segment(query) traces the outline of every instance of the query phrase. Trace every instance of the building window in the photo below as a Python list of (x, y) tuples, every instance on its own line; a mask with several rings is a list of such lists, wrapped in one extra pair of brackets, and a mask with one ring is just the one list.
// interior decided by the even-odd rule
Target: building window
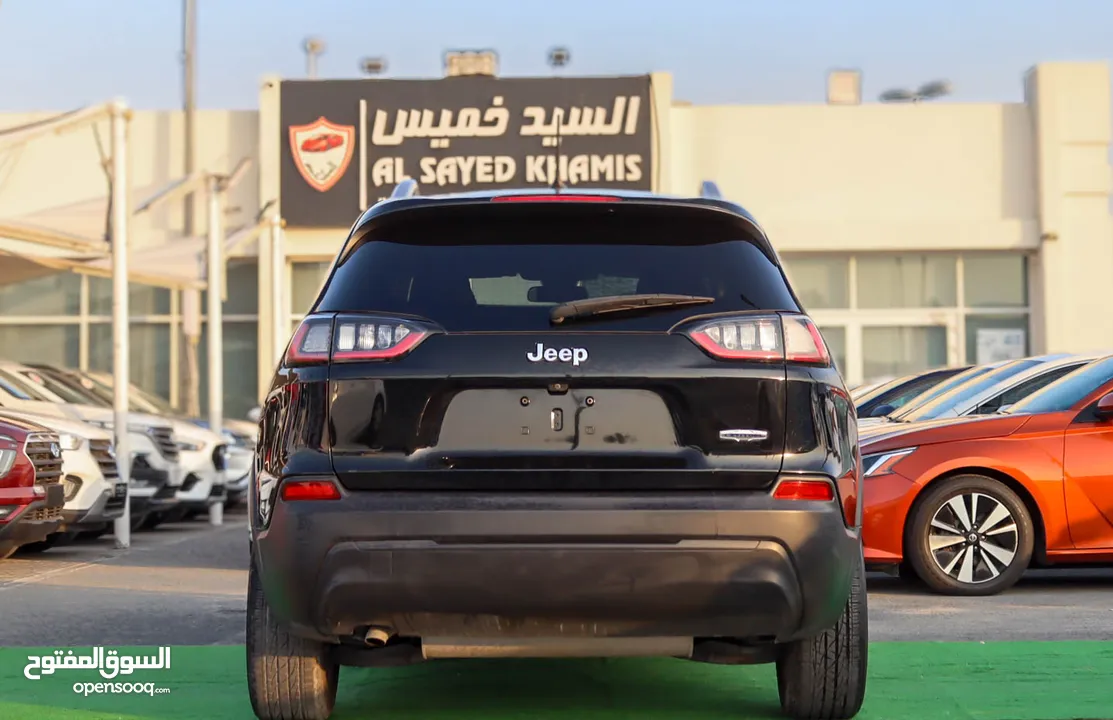
[[(171, 379), (170, 338), (170, 323), (133, 323), (129, 327), (129, 379), (131, 384), (164, 398), (169, 398)], [(97, 322), (89, 326), (89, 370), (113, 373), (113, 331), (111, 322)]]
[(984, 308), (1027, 307), (1029, 302), (1028, 297), (1028, 282), (1026, 257), (1015, 253), (987, 253), (964, 255), (964, 303), (967, 308)]
[(843, 257), (801, 256), (785, 262), (785, 269), (795, 292), (806, 309), (841, 309), (850, 307), (849, 258)]
[(947, 365), (948, 350), (946, 329), (941, 327), (872, 326), (863, 328), (862, 337), (863, 373), (867, 381), (887, 377), (896, 377)]
[(47, 325), (8, 324), (0, 325), (0, 353), (6, 359), (17, 362), (30, 362), (73, 367), (78, 366), (80, 354), (79, 339), (79, 326), (75, 323)]
[[(236, 320), (224, 320), (223, 327), (223, 414), (225, 418), (246, 419), (249, 411), (260, 404), (257, 395), (258, 373), (257, 361), (258, 355), (257, 320)], [(199, 370), (200, 407), (203, 418), (208, 414), (207, 323), (203, 323), (200, 341), (198, 346)]]
[(292, 317), (299, 318), (305, 314), (315, 301), (331, 267), (331, 262), (291, 262), (291, 304), (289, 309)]
[(819, 330), (837, 368), (840, 372), (845, 374), (846, 370), (846, 329), (843, 327), (819, 326)]
[(968, 253), (862, 253), (843, 255), (788, 254), (783, 260), (796, 294), (820, 327), (847, 382), (856, 383), (956, 363), (983, 363), (1031, 354), (1029, 318), (1028, 257), (1026, 253), (981, 251)]
[[(168, 316), (171, 310), (170, 289), (130, 283), (128, 292), (129, 316)], [(113, 293), (112, 280), (91, 275), (88, 279), (89, 305), (90, 315), (111, 317), (113, 312)]]
[(859, 308), (883, 309), (902, 308), (932, 308), (953, 307), (957, 306), (957, 288), (956, 257), (951, 255), (916, 254), (884, 255), (864, 255), (857, 256), (857, 304)]
[(1018, 353), (1023, 356), (1031, 353), (1028, 330), (1029, 320), (1027, 315), (1005, 315), (969, 314), (965, 321), (966, 347), (966, 362), (974, 364), (982, 364), (1015, 357)]
[(63, 272), (0, 286), (0, 316), (58, 316), (77, 315), (80, 311), (81, 280), (78, 275), (68, 272)]

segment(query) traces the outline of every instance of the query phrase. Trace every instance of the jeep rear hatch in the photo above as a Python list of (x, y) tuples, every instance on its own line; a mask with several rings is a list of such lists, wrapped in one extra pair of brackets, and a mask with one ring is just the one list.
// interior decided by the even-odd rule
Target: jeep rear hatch
[(785, 441), (786, 361), (827, 364), (827, 353), (813, 325), (803, 315), (764, 239), (747, 219), (709, 206), (626, 202), (442, 203), (385, 213), (347, 244), (311, 313), (291, 342), (291, 363), (329, 362), (329, 432), (334, 469), (348, 489), (607, 490), (757, 489), (770, 486), (780, 470)]

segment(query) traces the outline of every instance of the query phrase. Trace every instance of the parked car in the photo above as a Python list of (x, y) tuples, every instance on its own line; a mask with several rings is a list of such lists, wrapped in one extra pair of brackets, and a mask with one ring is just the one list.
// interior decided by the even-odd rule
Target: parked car
[(861, 437), (872, 437), (885, 433), (903, 431), (902, 425), (982, 414), (990, 414), (1007, 405), (1013, 404), (1069, 373), (1103, 356), (1089, 353), (1088, 355), (1066, 355), (1053, 359), (1035, 358), (1036, 362), (1010, 363), (967, 382), (907, 413), (896, 413), (890, 418), (896, 422), (862, 428)]
[[(129, 388), (129, 396), (146, 409), (142, 411), (165, 417), (188, 421), (209, 430), (209, 422), (206, 418), (191, 417), (174, 407), (166, 400), (132, 384)], [(233, 418), (222, 418), (222, 432), (231, 443), (238, 444), (254, 449), (258, 429), (257, 423)], [(99, 393), (111, 400), (111, 396), (114, 379), (111, 374), (98, 372), (84, 372), (79, 374), (82, 380), (91, 381), (91, 385), (96, 386)], [(31, 367), (46, 368), (46, 366), (32, 364)]]
[[(128, 490), (132, 526), (138, 530), (153, 513), (170, 509), (178, 505), (177, 493), (183, 481), (179, 447), (171, 425), (157, 417), (131, 412), (128, 416), (129, 459), (131, 463)], [(115, 419), (113, 409), (64, 399), (51, 390), (24, 377), (20, 371), (26, 367), (16, 363), (0, 361), (0, 407), (25, 411), (40, 415), (76, 419), (112, 432)]]
[(246, 641), (249, 696), (258, 718), (327, 718), (333, 707), (341, 665), (451, 657), (653, 655), (739, 663), (775, 663), (782, 709), (793, 718), (851, 718), (861, 708), (867, 675), (867, 601), (858, 524), (854, 406), (816, 326), (804, 313), (764, 232), (744, 209), (719, 199), (675, 199), (646, 194), (577, 194), (573, 192), (406, 197), (377, 204), (355, 223), (319, 296), (281, 357), (262, 411), (257, 475), (249, 485), (250, 548)]
[(59, 481), (62, 462), (58, 435), (40, 425), (16, 418), (0, 418), (0, 560), (5, 559), (22, 546), (43, 541), (61, 527), (64, 499), (64, 491)]
[(863, 430), (870, 427), (893, 421), (893, 416), (898, 413), (907, 412), (920, 407), (925, 404), (959, 386), (1004, 365), (1010, 361), (1001, 361), (989, 364), (976, 365), (965, 370), (907, 400), (901, 409), (883, 406), (874, 409), (870, 417), (858, 417), (858, 427)]
[[(151, 528), (163, 522), (175, 522), (206, 511), (217, 502), (223, 502), (226, 496), (224, 474), (227, 462), (227, 442), (224, 437), (178, 417), (160, 415), (160, 409), (144, 402), (140, 394), (129, 388), (128, 399), (130, 410), (148, 414), (154, 413), (172, 426), (178, 449), (183, 479), (176, 496), (178, 503), (175, 507), (151, 512), (143, 526)], [(86, 396), (88, 403), (98, 403), (107, 408), (112, 407), (114, 394), (112, 383), (105, 383), (91, 374), (78, 371), (40, 366), (23, 368), (21, 376), (46, 386), (50, 377), (58, 384), (64, 384), (70, 392)]]
[(123, 514), (127, 497), (127, 485), (120, 480), (112, 435), (103, 429), (87, 423), (14, 410), (1, 410), (0, 419), (17, 419), (38, 424), (57, 434), (61, 450), (62, 464), (61, 484), (64, 490), (63, 527), (42, 542), (27, 546), (24, 550), (44, 550), (63, 540), (71, 539), (80, 533), (99, 535), (107, 531), (114, 520)]
[(909, 401), (954, 376), (969, 369), (970, 366), (948, 368), (936, 368), (905, 376), (873, 386), (857, 396), (852, 394), (858, 419), (873, 416), (879, 409), (879, 415), (887, 415), (901, 408)]
[(1029, 566), (1064, 566), (1081, 563), (1113, 563), (1113, 465), (1108, 448), (1113, 447), (1113, 356), (1108, 356), (1073, 371), (999, 413), (930, 422), (907, 431), (862, 440), (865, 515), (864, 528), (866, 563), (873, 569), (893, 570), (902, 564), (936, 592), (954, 595), (991, 595), (1013, 586)]
[(907, 407), (888, 415), (888, 420), (901, 423), (912, 423), (949, 417), (956, 417), (973, 408), (968, 402), (988, 390), (1000, 388), (1011, 379), (1032, 368), (1046, 365), (1070, 357), (1067, 353), (1023, 358), (1008, 362), (963, 383), (925, 402), (919, 402), (913, 407)]
[[(209, 504), (221, 498), (227, 507), (241, 502), (246, 494), (249, 473), (254, 456), (256, 425), (242, 420), (227, 419), (223, 422), (222, 433), (225, 439), (223, 458), (223, 497), (214, 492), (210, 497)], [(182, 421), (189, 422), (207, 431), (210, 427), (207, 420), (188, 417), (175, 409), (165, 400), (133, 385), (129, 388), (129, 397), (136, 405), (137, 409)], [(82, 373), (80, 381), (87, 382), (99, 393), (107, 397), (111, 397), (113, 382), (112, 376), (104, 373)], [(205, 509), (195, 506), (187, 508), (186, 518), (198, 513)]]

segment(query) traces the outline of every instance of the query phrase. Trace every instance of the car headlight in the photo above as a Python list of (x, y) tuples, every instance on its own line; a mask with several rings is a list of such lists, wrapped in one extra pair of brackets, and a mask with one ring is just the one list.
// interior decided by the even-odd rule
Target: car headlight
[(59, 433), (59, 444), (61, 449), (65, 451), (74, 451), (80, 449), (83, 445), (85, 441), (85, 438), (69, 433)]
[(862, 458), (862, 466), (863, 476), (866, 477), (885, 474), (892, 471), (893, 467), (902, 459), (914, 452), (917, 448), (913, 447), (867, 455)]
[(176, 441), (176, 442), (178, 447), (182, 451), (195, 452), (201, 450), (204, 445), (183, 440)]

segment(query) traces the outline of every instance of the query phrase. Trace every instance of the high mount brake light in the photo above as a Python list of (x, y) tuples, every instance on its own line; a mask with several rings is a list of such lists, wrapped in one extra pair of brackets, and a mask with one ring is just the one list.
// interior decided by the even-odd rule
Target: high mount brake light
[(823, 479), (785, 479), (778, 483), (773, 493), (773, 498), (780, 500), (809, 501), (832, 501), (835, 496), (834, 488), (830, 481)]
[(787, 362), (826, 366), (830, 364), (830, 355), (818, 329), (810, 319), (801, 315), (770, 315), (765, 316), (742, 316), (708, 321), (688, 329), (686, 333), (697, 345), (716, 358), (731, 360), (743, 360), (761, 362)]
[(408, 353), (429, 335), (428, 331), (408, 322), (390, 318), (341, 316), (336, 318), (309, 317), (304, 320), (292, 338), (286, 361), (290, 365), (304, 365), (331, 362), (345, 362), (395, 359)]
[(532, 195), (510, 196), (497, 196), (492, 198), (492, 202), (608, 202), (619, 202), (621, 198), (609, 196), (583, 195), (566, 194), (555, 194), (551, 195)]

